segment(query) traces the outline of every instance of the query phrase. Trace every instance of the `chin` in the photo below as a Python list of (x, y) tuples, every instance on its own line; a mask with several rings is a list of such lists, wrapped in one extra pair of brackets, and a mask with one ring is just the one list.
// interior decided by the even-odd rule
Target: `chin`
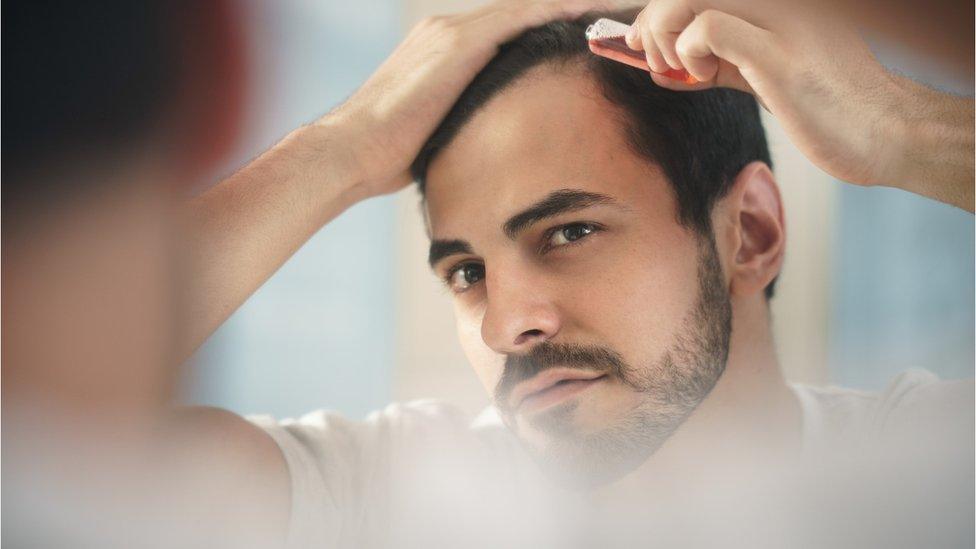
[(649, 412), (638, 406), (620, 407), (620, 402), (610, 403), (592, 399), (584, 399), (563, 403), (525, 417), (516, 414), (518, 428), (513, 429), (545, 474), (560, 486), (583, 491), (612, 483), (638, 468), (659, 449), (684, 418), (671, 416), (658, 410)]

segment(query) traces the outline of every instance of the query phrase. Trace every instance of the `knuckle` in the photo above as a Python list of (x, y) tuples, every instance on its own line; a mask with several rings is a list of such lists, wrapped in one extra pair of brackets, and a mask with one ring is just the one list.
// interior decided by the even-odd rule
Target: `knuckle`
[(661, 19), (661, 15), (659, 11), (649, 10), (643, 14), (642, 21), (643, 25), (651, 29), (654, 29), (660, 26)]
[(660, 46), (651, 33), (648, 32), (642, 35), (642, 39), (644, 47), (644, 51), (656, 56), (660, 56)]
[(411, 30), (411, 34), (415, 34), (423, 32), (430, 28), (432, 24), (432, 17), (424, 17), (415, 24)]
[(699, 29), (703, 34), (708, 35), (713, 33), (718, 25), (721, 14), (715, 10), (709, 9), (700, 13), (697, 18)]
[(524, 20), (528, 21), (532, 21), (534, 25), (541, 24), (556, 18), (563, 18), (566, 14), (574, 12), (575, 8), (571, 3), (548, 0), (540, 2), (521, 2), (517, 10), (521, 10), (521, 15)]
[(687, 40), (680, 38), (675, 42), (675, 50), (677, 54), (683, 57), (688, 57), (692, 52), (690, 45)]
[(445, 24), (441, 27), (440, 32), (446, 42), (452, 46), (452, 47), (461, 45), (463, 40), (463, 33), (460, 26), (451, 24)]
[(658, 17), (649, 21), (644, 26), (648, 35), (658, 41), (666, 41), (673, 35), (664, 26)]
[(418, 25), (418, 29), (429, 35), (431, 40), (439, 42), (443, 41), (453, 46), (460, 43), (462, 33), (458, 19), (450, 16), (437, 15), (424, 18)]
[(435, 15), (433, 16), (428, 16), (422, 19), (418, 25), (419, 28), (428, 29), (435, 29), (443, 27), (446, 23), (446, 17), (441, 15)]
[(639, 12), (635, 18), (634, 23), (640, 26), (646, 25), (648, 20), (649, 6), (647, 6)]

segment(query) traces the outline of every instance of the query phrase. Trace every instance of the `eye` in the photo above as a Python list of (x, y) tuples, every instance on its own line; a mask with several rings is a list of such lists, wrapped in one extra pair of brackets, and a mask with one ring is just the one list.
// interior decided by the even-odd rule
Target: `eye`
[(450, 288), (456, 292), (461, 292), (465, 291), (484, 278), (484, 265), (477, 263), (465, 263), (454, 268), (447, 276), (447, 282)]
[(566, 245), (582, 239), (599, 229), (594, 225), (587, 223), (574, 223), (554, 229), (547, 240), (546, 245), (547, 249)]

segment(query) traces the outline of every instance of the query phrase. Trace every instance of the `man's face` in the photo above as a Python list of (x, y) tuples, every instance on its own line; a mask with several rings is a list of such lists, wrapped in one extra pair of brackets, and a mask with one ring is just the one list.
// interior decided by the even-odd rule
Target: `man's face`
[(646, 460), (706, 395), (722, 372), (727, 352), (730, 316), (726, 285), (711, 240), (677, 223), (677, 201), (659, 168), (630, 151), (624, 139), (620, 113), (604, 99), (595, 84), (581, 69), (538, 67), (487, 103), (436, 158), (428, 171), (426, 196), (432, 240), (432, 267), (453, 291), (458, 331), (466, 355), (509, 426), (550, 471), (576, 483), (594, 484), (618, 477)]

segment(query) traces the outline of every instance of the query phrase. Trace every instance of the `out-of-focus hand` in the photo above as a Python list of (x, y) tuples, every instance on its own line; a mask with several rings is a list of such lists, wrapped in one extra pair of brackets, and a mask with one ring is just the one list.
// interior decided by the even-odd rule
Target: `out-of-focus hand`
[(496, 53), (501, 44), (529, 28), (562, 18), (572, 18), (591, 10), (610, 7), (609, 0), (500, 0), (468, 13), (428, 18), (419, 23), (366, 83), (344, 104), (318, 122), (333, 127), (342, 138), (330, 146), (330, 155), (337, 155), (336, 145), (343, 147), (342, 151), (356, 168), (362, 197), (394, 192), (410, 182), (409, 166), (422, 146), (465, 88)]
[(792, 141), (814, 164), (839, 179), (857, 184), (898, 186), (972, 211), (973, 161), (973, 100), (945, 95), (890, 73), (877, 61), (854, 26), (847, 21), (817, 9), (813, 2), (775, 2), (768, 0), (653, 0), (639, 13), (626, 39), (630, 48), (644, 51), (651, 70), (685, 69), (700, 82), (692, 85), (654, 74), (650, 76), (658, 85), (677, 90), (694, 90), (715, 87), (729, 87), (752, 93), (780, 122)]

